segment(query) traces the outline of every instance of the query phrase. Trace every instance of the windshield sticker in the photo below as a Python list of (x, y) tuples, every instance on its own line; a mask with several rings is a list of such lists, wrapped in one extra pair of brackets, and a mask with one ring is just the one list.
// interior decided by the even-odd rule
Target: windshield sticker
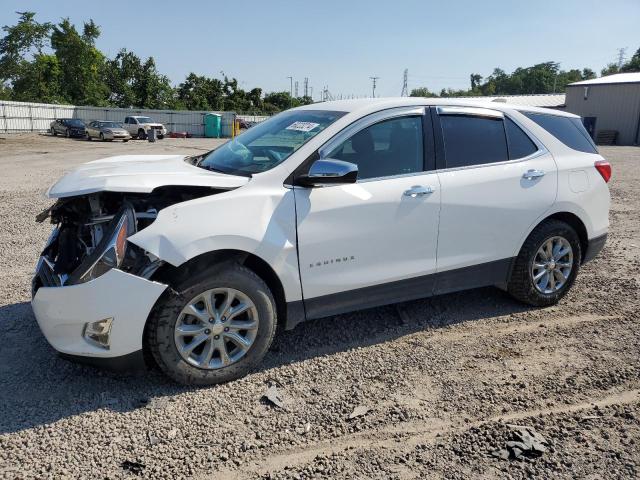
[(297, 121), (286, 127), (286, 130), (291, 130), (304, 132), (308, 132), (314, 129), (320, 125), (318, 123), (308, 122)]

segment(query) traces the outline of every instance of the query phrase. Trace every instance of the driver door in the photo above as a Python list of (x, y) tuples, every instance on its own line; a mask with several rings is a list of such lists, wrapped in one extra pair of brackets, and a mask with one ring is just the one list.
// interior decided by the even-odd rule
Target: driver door
[(373, 114), (347, 128), (319, 151), (321, 158), (332, 158), (357, 164), (358, 170), (358, 183), (314, 188), (294, 187), (295, 194), (300, 272), (307, 318), (317, 318), (363, 308), (428, 296), (433, 291), (433, 275), (435, 271), (440, 201), (440, 184), (435, 169), (432, 127), (430, 117), (425, 115), (425, 107), (402, 107)]

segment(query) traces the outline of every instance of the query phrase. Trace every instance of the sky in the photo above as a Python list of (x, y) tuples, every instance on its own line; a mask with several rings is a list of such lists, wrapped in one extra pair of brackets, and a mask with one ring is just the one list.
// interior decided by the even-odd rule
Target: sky
[(469, 73), (478, 73), (487, 77), (497, 66), (508, 72), (518, 67), (548, 61), (558, 61), (563, 70), (588, 67), (597, 72), (618, 57), (618, 48), (627, 47), (627, 60), (640, 46), (640, 0), (500, 0), (468, 1), (396, 0), (392, 1), (336, 0), (315, 1), (263, 0), (218, 1), (214, 0), (168, 1), (0, 0), (0, 25), (13, 25), (17, 20), (16, 11), (35, 11), (37, 20), (56, 22), (67, 16), (81, 30), (82, 23), (91, 18), (102, 28), (97, 47), (113, 58), (122, 47), (142, 57), (153, 56), (160, 71), (176, 86), (191, 72), (220, 78), (220, 72), (237, 78), (242, 88), (262, 87), (264, 91), (289, 91), (289, 76), (298, 81), (301, 96), (304, 78), (308, 77), (316, 100), (325, 86), (333, 96), (371, 96), (372, 76), (378, 76), (376, 96), (399, 96), (402, 90), (403, 70), (408, 69), (408, 88), (426, 87), (437, 92), (442, 88), (469, 88)]

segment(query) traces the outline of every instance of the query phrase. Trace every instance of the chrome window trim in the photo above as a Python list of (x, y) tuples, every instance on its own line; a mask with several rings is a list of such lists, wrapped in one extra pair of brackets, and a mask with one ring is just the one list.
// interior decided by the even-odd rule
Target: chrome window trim
[(481, 117), (497, 118), (504, 119), (505, 115), (502, 111), (481, 107), (450, 106), (437, 106), (436, 111), (438, 115), (459, 115)]
[(447, 168), (441, 169), (436, 169), (435, 172), (441, 173), (445, 173), (454, 171), (467, 170), (486, 167), (515, 164), (531, 160), (549, 153), (547, 149), (541, 149), (533, 153), (528, 156), (516, 159), (503, 161), (498, 161), (490, 163), (481, 164)]
[(346, 127), (322, 145), (318, 150), (321, 159), (326, 159), (328, 154), (339, 145), (360, 131), (376, 123), (386, 120), (404, 116), (424, 116), (426, 107), (424, 106), (413, 106), (409, 107), (399, 107), (378, 111), (361, 118), (357, 120), (353, 123)]
[[(437, 169), (435, 171), (444, 173), (448, 172), (495, 166), (514, 164), (535, 159), (550, 152), (539, 139), (525, 126), (517, 119), (507, 113), (501, 111), (480, 107), (436, 106), (436, 113), (446, 115), (466, 115), (471, 116), (500, 118), (504, 121), (508, 119), (514, 122), (527, 136), (537, 147), (537, 151), (525, 157), (488, 163), (447, 168)], [(493, 113), (499, 113), (500, 115), (493, 115)], [(505, 139), (506, 137), (506, 125), (505, 127)], [(445, 146), (445, 156), (446, 154), (446, 144)], [(493, 112), (488, 114), (485, 112)]]

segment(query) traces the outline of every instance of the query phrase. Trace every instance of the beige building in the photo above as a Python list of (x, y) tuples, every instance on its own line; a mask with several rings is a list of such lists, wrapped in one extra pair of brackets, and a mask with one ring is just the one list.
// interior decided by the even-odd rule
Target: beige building
[(609, 131), (617, 131), (615, 145), (640, 145), (640, 72), (635, 73), (624, 73), (568, 84), (566, 91), (566, 111), (579, 115), (583, 118), (585, 126), (594, 139), (602, 138)]

